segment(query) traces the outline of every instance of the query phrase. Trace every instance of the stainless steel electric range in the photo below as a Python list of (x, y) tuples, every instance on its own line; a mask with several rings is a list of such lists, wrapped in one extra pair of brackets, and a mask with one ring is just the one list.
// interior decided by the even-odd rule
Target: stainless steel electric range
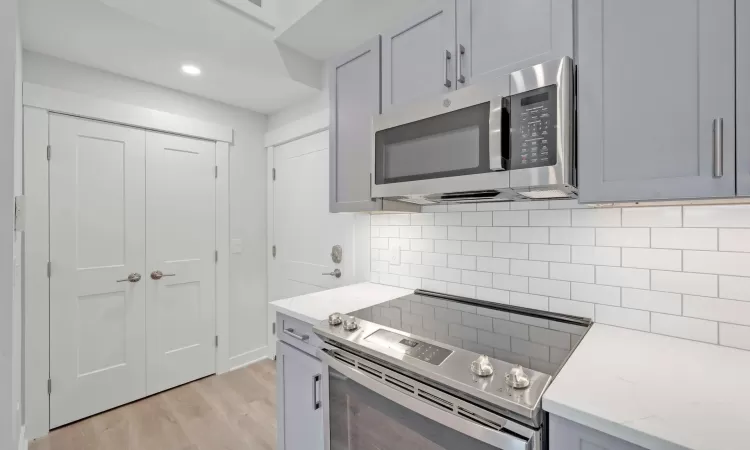
[(336, 313), (313, 329), (324, 342), (318, 352), (324, 368), (322, 390), (327, 450), (413, 450), (461, 449), (543, 450), (547, 448), (545, 415), (541, 408), (541, 396), (591, 324), (589, 319), (418, 290), (413, 294), (346, 315)]

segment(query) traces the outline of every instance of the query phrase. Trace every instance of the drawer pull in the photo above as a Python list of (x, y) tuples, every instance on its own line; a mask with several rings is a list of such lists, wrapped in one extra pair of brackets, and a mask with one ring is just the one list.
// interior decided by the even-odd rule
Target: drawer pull
[(285, 330), (284, 328), (284, 333), (294, 338), (302, 341), (306, 341), (309, 339), (309, 335), (305, 334), (300, 335), (300, 334), (295, 333), (294, 329), (292, 328), (286, 328)]

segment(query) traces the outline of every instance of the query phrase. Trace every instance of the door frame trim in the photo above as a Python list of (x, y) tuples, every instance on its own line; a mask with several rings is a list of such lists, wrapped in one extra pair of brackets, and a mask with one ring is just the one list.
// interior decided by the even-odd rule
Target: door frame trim
[(25, 311), (24, 324), (24, 387), (25, 403), (24, 408), (27, 439), (35, 439), (48, 434), (50, 427), (50, 401), (47, 384), (50, 374), (50, 308), (50, 281), (47, 275), (47, 263), (50, 259), (49, 234), (49, 169), (46, 149), (49, 144), (49, 117), (52, 112), (160, 132), (208, 140), (216, 142), (216, 164), (219, 168), (216, 183), (216, 210), (215, 239), (219, 257), (215, 267), (216, 273), (215, 307), (216, 333), (219, 337), (215, 363), (217, 374), (230, 371), (232, 363), (229, 356), (229, 281), (230, 274), (229, 151), (233, 141), (233, 128), (149, 109), (100, 99), (81, 94), (24, 82), (23, 111), (23, 188), (26, 201), (26, 225), (23, 237), (23, 302)]

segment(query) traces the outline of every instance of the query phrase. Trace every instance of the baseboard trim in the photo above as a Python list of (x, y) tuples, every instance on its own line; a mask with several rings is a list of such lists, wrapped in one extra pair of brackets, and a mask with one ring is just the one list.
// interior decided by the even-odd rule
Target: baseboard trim
[(21, 426), (21, 430), (19, 435), (18, 450), (28, 450), (28, 442), (26, 438), (25, 426)]
[(262, 360), (267, 358), (267, 345), (262, 347), (258, 348), (242, 354), (234, 356), (229, 359), (230, 371), (240, 369), (258, 361)]

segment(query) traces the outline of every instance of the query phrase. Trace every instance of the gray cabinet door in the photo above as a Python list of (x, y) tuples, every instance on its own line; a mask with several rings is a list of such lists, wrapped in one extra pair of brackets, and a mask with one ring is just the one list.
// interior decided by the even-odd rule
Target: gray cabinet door
[(330, 161), (330, 212), (352, 212), (380, 210), (382, 202), (372, 200), (370, 194), (371, 172), (372, 132), (372, 116), (380, 113), (381, 74), (380, 69), (380, 37), (379, 36), (351, 52), (331, 62), (329, 79), (331, 120), (329, 137), (330, 141), (329, 155)]
[(549, 433), (549, 450), (645, 450), (644, 448), (589, 428), (567, 420), (554, 415), (550, 414)]
[[(735, 196), (735, 54), (735, 0), (579, 0), (577, 10), (578, 44), (578, 171), (581, 202), (597, 202), (729, 197)], [(714, 126), (718, 119), (723, 119), (723, 176), (715, 175), (715, 145)]]
[(737, 99), (737, 192), (738, 196), (750, 196), (750, 0), (738, 0), (736, 6), (736, 17), (737, 37), (736, 41), (737, 49), (737, 74), (736, 79)]
[(403, 25), (382, 35), (383, 41), (383, 111), (393, 106), (451, 91), (456, 88), (456, 65), (455, 0), (436, 0), (432, 7), (406, 21)]
[(573, 57), (573, 0), (457, 0), (457, 40), (459, 47), (458, 73), (457, 78), (459, 87), (502, 75), (546, 61), (566, 56)]
[(277, 340), (277, 416), (278, 450), (324, 450), (324, 428), (322, 408), (320, 404), (322, 367), (320, 361), (285, 343)]

